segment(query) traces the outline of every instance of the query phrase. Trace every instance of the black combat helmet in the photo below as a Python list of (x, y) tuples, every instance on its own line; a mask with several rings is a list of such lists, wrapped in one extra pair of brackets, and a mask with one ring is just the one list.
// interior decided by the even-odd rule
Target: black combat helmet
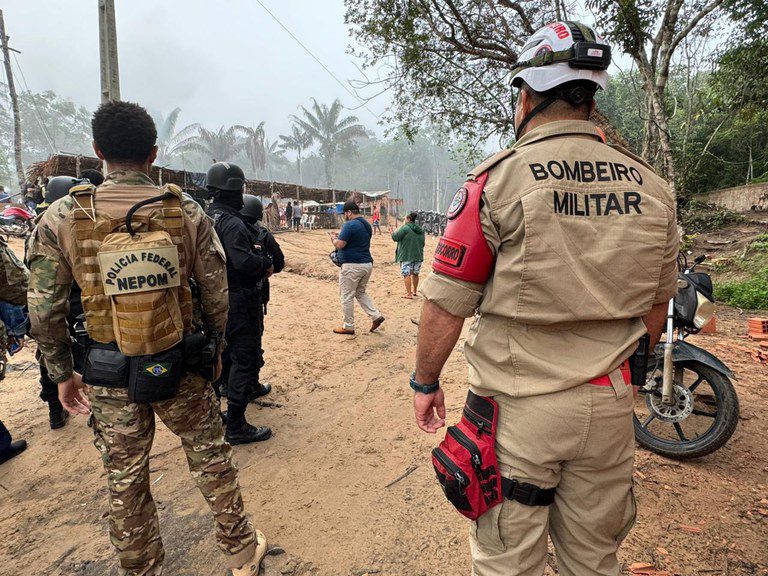
[(206, 188), (215, 190), (235, 192), (242, 192), (245, 179), (244, 171), (238, 166), (232, 163), (224, 162), (217, 162), (208, 169), (206, 176)]
[(242, 216), (258, 221), (262, 220), (263, 216), (263, 206), (261, 201), (257, 197), (247, 193), (244, 197), (244, 205), (240, 212)]
[(86, 183), (88, 182), (74, 177), (66, 176), (57, 176), (50, 179), (46, 187), (44, 199), (46, 205), (50, 205), (55, 201), (68, 195), (71, 188), (79, 184)]

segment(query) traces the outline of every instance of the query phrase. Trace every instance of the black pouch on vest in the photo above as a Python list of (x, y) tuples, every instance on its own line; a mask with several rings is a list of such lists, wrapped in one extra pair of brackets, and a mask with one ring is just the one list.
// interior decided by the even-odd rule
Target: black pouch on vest
[(181, 381), (185, 373), (183, 344), (166, 351), (150, 355), (131, 357), (128, 381), (128, 398), (130, 402), (141, 403), (149, 403), (171, 399), (176, 396)]
[(83, 384), (115, 388), (124, 388), (128, 387), (129, 358), (122, 354), (115, 343), (106, 344), (95, 342), (91, 342), (88, 347), (83, 366)]

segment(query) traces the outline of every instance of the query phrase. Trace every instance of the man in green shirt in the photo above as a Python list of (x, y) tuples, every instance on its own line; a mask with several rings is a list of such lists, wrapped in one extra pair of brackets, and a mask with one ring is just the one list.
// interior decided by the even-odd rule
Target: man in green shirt
[(425, 237), (423, 229), (416, 223), (417, 215), (414, 211), (406, 217), (406, 223), (392, 234), (393, 241), (397, 242), (396, 261), (401, 264), (401, 273), (404, 279), (406, 294), (402, 297), (412, 300), (418, 289), (419, 275), (424, 255)]

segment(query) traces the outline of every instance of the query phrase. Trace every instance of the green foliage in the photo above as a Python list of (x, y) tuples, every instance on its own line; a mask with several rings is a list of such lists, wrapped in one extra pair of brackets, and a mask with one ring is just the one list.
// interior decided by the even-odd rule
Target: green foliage
[(515, 2), (479, 0), (345, 0), (346, 21), (357, 44), (365, 48), (352, 53), (364, 60), (364, 67), (374, 75), (367, 84), (378, 92), (388, 89), (393, 97), (393, 105), (384, 120), (411, 140), (425, 127), (440, 126), (449, 134), (477, 147), (493, 135), (503, 141), (512, 136), (514, 104), (508, 79), (509, 71), (517, 60), (518, 51), (537, 28), (556, 19), (556, 10), (562, 11), (562, 0), (519, 0)]
[(237, 130), (235, 125), (225, 129), (223, 126), (215, 131), (210, 130), (200, 127), (198, 136), (185, 145), (182, 152), (198, 152), (203, 158), (203, 162), (208, 164), (219, 161), (232, 161), (236, 155), (242, 151), (245, 146), (245, 142), (238, 138)]
[(41, 93), (22, 92), (19, 96), (19, 108), (23, 131), (23, 156), (26, 163), (55, 152), (64, 152), (74, 154), (93, 154), (89, 110), (75, 104), (72, 100), (61, 98), (51, 91), (46, 91)]
[(644, 93), (642, 89), (642, 81), (637, 73), (620, 72), (610, 77), (605, 90), (598, 91), (596, 98), (597, 106), (608, 118), (613, 125), (628, 142), (631, 149), (639, 151), (642, 147), (644, 124), (640, 111), (644, 105)]
[(157, 130), (157, 137), (158, 153), (156, 164), (162, 166), (166, 166), (178, 158), (180, 154), (187, 146), (198, 138), (198, 133), (200, 128), (200, 124), (191, 124), (177, 131), (178, 120), (181, 113), (181, 108), (176, 107), (166, 117), (161, 113), (152, 114)]
[(260, 170), (265, 170), (267, 166), (267, 149), (265, 145), (266, 136), (265, 129), (265, 122), (261, 121), (256, 127), (250, 127), (239, 125), (234, 127), (236, 132), (245, 137), (245, 141), (243, 144), (243, 148), (250, 162), (252, 170), (257, 173)]
[(321, 105), (313, 99), (312, 111), (302, 106), (303, 117), (292, 116), (293, 122), (310, 137), (312, 141), (318, 144), (320, 153), (324, 161), (326, 176), (326, 184), (328, 188), (333, 188), (333, 168), (336, 157), (342, 153), (354, 153), (355, 139), (365, 138), (369, 135), (356, 116), (341, 117), (343, 106), (339, 99), (334, 100), (331, 105)]
[(755, 309), (768, 309), (768, 267), (765, 267), (754, 276), (748, 280), (737, 282), (728, 282), (715, 286), (715, 292), (716, 298), (730, 305), (742, 308)]
[(711, 204), (698, 200), (692, 200), (683, 208), (679, 212), (679, 217), (684, 230), (689, 234), (715, 231), (732, 224), (736, 224), (744, 221), (744, 217), (733, 211)]
[(756, 239), (751, 242), (750, 247), (749, 245), (750, 250), (754, 250), (760, 252), (768, 252), (768, 234), (760, 234)]

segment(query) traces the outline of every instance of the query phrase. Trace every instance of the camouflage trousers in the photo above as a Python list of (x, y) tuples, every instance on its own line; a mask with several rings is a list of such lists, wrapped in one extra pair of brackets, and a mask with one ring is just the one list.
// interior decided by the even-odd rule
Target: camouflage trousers
[(225, 442), (218, 402), (209, 383), (197, 376), (187, 376), (182, 382), (176, 398), (149, 404), (128, 403), (127, 390), (92, 386), (88, 393), (94, 417), (95, 446), (99, 449), (108, 478), (110, 513), (109, 518), (110, 538), (117, 551), (120, 576), (159, 576), (162, 572), (164, 551), (159, 529), (156, 506), (150, 492), (149, 473), (149, 457), (155, 430), (155, 413), (181, 440), (190, 471), (214, 515), (218, 545), (224, 553), (229, 567), (240, 567), (252, 557), (255, 549), (254, 529), (245, 514), (236, 469), (231, 460), (232, 448)]

